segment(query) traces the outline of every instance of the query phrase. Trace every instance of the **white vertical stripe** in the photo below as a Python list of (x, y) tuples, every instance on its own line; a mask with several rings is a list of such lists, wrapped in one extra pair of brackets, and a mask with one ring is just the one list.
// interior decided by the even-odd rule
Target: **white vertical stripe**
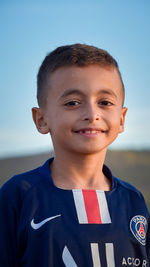
[(93, 263), (93, 267), (101, 267), (100, 259), (99, 254), (98, 244), (96, 243), (91, 243), (91, 248)]
[(100, 212), (101, 218), (103, 224), (111, 223), (111, 220), (109, 212), (106, 198), (105, 193), (106, 192), (102, 191), (96, 190), (98, 200)]
[(113, 243), (107, 243), (105, 244), (106, 248), (106, 253), (107, 267), (115, 267), (114, 251), (114, 248)]
[(86, 224), (84, 223), (88, 223), (87, 216), (85, 208), (84, 200), (83, 197), (82, 190), (77, 189), (79, 190), (73, 189), (75, 190), (71, 190), (73, 191), (73, 195), (76, 209), (79, 222), (79, 223), (83, 224), (82, 223)]
[(72, 256), (67, 247), (68, 246), (65, 246), (62, 254), (62, 258), (64, 263), (66, 267), (77, 267), (77, 266)]

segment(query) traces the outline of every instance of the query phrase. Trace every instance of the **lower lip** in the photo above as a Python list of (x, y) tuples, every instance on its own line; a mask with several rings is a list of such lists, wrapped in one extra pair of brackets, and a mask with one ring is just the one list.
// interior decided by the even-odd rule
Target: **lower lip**
[(75, 132), (78, 134), (82, 136), (89, 137), (95, 137), (99, 136), (102, 132), (91, 133), (87, 133)]

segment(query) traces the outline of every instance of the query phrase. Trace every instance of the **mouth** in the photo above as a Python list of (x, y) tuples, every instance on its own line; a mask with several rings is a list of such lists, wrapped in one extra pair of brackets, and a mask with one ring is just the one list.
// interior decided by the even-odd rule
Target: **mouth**
[(105, 132), (101, 129), (98, 129), (89, 128), (85, 129), (81, 129), (74, 131), (75, 133), (85, 136), (93, 137), (91, 136), (97, 136), (102, 133), (103, 133)]

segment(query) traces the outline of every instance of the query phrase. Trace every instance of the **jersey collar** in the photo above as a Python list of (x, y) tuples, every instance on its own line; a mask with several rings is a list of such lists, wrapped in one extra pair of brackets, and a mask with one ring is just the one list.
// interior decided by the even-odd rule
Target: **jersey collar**
[[(48, 159), (39, 169), (38, 168), (40, 174), (43, 177), (49, 180), (52, 186), (55, 186), (53, 187), (58, 188), (54, 185), (51, 174), (50, 167), (49, 167), (51, 162), (55, 159), (53, 158)], [(112, 174), (110, 169), (109, 169), (104, 163), (103, 168), (102, 170), (104, 174), (110, 181), (111, 179), (112, 189), (109, 191), (107, 192), (109, 192), (115, 189), (116, 187), (116, 181)]]

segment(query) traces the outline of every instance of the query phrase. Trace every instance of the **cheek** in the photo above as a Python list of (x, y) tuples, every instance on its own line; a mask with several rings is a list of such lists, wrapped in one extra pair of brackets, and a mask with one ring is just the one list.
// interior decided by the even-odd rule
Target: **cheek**
[(118, 114), (118, 112), (116, 112), (109, 114), (109, 116), (107, 118), (107, 120), (110, 126), (114, 127), (114, 130), (116, 128), (117, 130), (120, 126), (121, 120), (121, 114)]
[(71, 116), (68, 117), (64, 116), (62, 115), (64, 114), (58, 114), (60, 115), (55, 115), (52, 120), (51, 127), (51, 132), (54, 134), (61, 135), (62, 132), (64, 132), (70, 128), (71, 128), (72, 124), (72, 120), (73, 121)]

